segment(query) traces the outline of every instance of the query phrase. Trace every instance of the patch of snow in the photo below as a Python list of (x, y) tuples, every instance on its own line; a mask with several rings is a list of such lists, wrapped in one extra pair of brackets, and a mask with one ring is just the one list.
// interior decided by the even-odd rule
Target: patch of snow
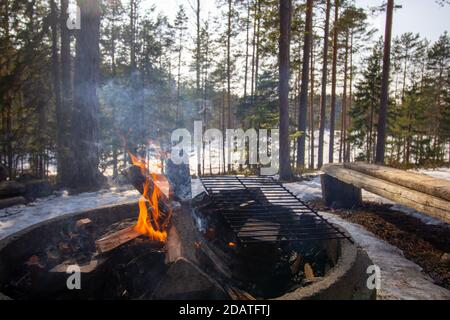
[[(225, 147), (222, 152), (222, 146), (217, 144), (216, 142), (213, 142), (210, 149), (207, 143), (205, 149), (200, 151), (200, 155), (197, 155), (197, 151), (195, 147), (189, 154), (189, 161), (191, 174), (196, 174), (198, 160), (202, 165), (204, 157), (204, 169), (207, 174), (219, 174), (223, 169), (223, 152), (225, 152), (225, 164), (228, 165), (227, 155), (229, 149)], [(324, 164), (328, 164), (329, 154), (330, 133), (329, 129), (325, 129), (323, 145), (323, 158)], [(340, 139), (340, 131), (335, 129), (335, 145), (333, 154), (335, 160), (339, 159)], [(237, 160), (240, 156), (240, 151), (231, 151), (231, 163), (232, 169), (236, 169), (239, 167)], [(319, 130), (315, 130), (314, 138), (315, 152), (314, 163), (317, 164), (318, 158)], [(352, 146), (350, 152), (350, 160), (353, 161), (363, 150)], [(306, 158), (309, 165), (310, 159), (310, 150), (309, 146), (306, 150)], [(306, 137), (306, 145), (310, 146), (310, 138), (308, 134)]]
[(82, 210), (92, 209), (103, 206), (123, 203), (139, 199), (139, 193), (135, 190), (127, 189), (111, 188), (94, 192), (86, 193), (70, 196), (65, 192), (45, 198), (38, 199), (34, 202), (27, 205), (16, 206), (0, 210), (0, 240), (14, 233), (30, 226), (55, 217), (76, 212)]
[(342, 227), (347, 230), (355, 241), (362, 249), (366, 251), (374, 264), (379, 266), (381, 271), (381, 286), (377, 293), (378, 299), (399, 300), (424, 300), (428, 299), (437, 300), (446, 300), (450, 299), (450, 291), (434, 284), (431, 278), (424, 274), (421, 267), (404, 257), (403, 252), (399, 249), (376, 237), (376, 236), (359, 225), (351, 223), (340, 218), (333, 214), (325, 212), (319, 212), (331, 222)]
[(305, 201), (309, 201), (319, 199), (322, 197), (321, 186), (320, 176), (316, 175), (309, 180), (305, 180), (300, 182), (290, 183), (284, 183), (283, 185), (294, 194), (299, 198)]
[(428, 169), (410, 170), (413, 172), (421, 173), (432, 177), (441, 179), (450, 180), (450, 168), (447, 168), (443, 167), (445, 168)]

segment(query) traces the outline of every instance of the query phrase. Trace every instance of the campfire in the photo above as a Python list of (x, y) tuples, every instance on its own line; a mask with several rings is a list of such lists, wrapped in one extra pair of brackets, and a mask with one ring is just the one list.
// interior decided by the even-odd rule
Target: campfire
[[(72, 217), (48, 223), (24, 234), (22, 239), (13, 239), (0, 249), (0, 256), (12, 250), (15, 254), (9, 271), (3, 270), (2, 274), (9, 277), (0, 280), (2, 292), (13, 298), (26, 299), (36, 297), (57, 298), (160, 299), (224, 299), (247, 300), (274, 298), (300, 299), (314, 297), (335, 291), (336, 297), (348, 297), (362, 291), (367, 298), (374, 292), (367, 292), (356, 285), (365, 273), (353, 274), (370, 261), (354, 246), (347, 233), (331, 224), (280, 184), (271, 178), (229, 176), (200, 178), (205, 191), (192, 198), (189, 168), (185, 165), (175, 165), (169, 160), (164, 171), (137, 156), (131, 155), (132, 165), (123, 173), (141, 195), (137, 203), (118, 208), (107, 208), (92, 212), (80, 213)], [(82, 276), (82, 290), (67, 290), (66, 283), (68, 266), (79, 265)], [(44, 240), (36, 237), (42, 232), (47, 235)], [(31, 247), (25, 248), (22, 242), (31, 242)], [(341, 281), (347, 281), (343, 291)]]
[(170, 194), (170, 184), (166, 177), (161, 173), (157, 173), (156, 170), (150, 170), (149, 166), (145, 160), (129, 153), (133, 166), (128, 169), (125, 174), (133, 185), (141, 194), (139, 201), (139, 215), (136, 225), (116, 232), (96, 241), (99, 252), (105, 253), (141, 235), (147, 236), (153, 241), (164, 243), (167, 241), (167, 229), (172, 213), (172, 205), (169, 198)]

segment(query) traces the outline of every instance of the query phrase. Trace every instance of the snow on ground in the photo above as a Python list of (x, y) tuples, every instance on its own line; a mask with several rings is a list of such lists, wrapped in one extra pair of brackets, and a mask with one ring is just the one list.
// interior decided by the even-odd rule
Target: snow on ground
[(415, 172), (425, 174), (435, 178), (450, 180), (450, 168), (437, 168), (435, 169), (426, 169), (412, 170), (410, 171)]
[(139, 199), (139, 193), (133, 189), (124, 189), (112, 188), (93, 192), (70, 196), (65, 192), (59, 195), (55, 195), (45, 198), (41, 198), (30, 204), (1, 209), (0, 212), (0, 240), (20, 230), (41, 222), (61, 215), (77, 212), (77, 211), (91, 209), (107, 205), (117, 204)]
[(424, 300), (428, 299), (437, 300), (450, 300), (450, 291), (434, 284), (431, 278), (424, 274), (421, 267), (404, 257), (401, 250), (376, 237), (376, 236), (359, 225), (348, 222), (331, 213), (321, 212), (321, 214), (331, 222), (342, 227), (348, 231), (359, 246), (366, 251), (374, 264), (380, 267), (381, 273), (381, 278), (380, 289), (377, 293), (378, 299), (400, 300)]
[[(189, 158), (191, 174), (196, 174), (197, 168), (197, 160), (203, 165), (203, 156), (204, 158), (204, 166), (206, 174), (217, 174), (222, 171), (223, 166), (222, 161), (223, 154), (221, 150), (222, 146), (219, 147), (214, 141), (209, 148), (208, 143), (204, 151), (201, 151), (199, 156), (194, 148), (191, 153), (190, 151)], [(325, 129), (324, 138), (323, 156), (324, 164), (328, 164), (329, 154), (329, 149), (330, 133), (328, 129)], [(335, 139), (334, 158), (339, 159), (340, 137), (340, 130), (335, 130)], [(315, 130), (315, 137), (314, 141), (315, 145), (314, 149), (315, 153), (314, 163), (317, 163), (318, 159), (319, 130)], [(350, 151), (350, 160), (353, 161), (362, 150), (352, 147)], [(231, 159), (239, 159), (240, 154), (237, 150), (236, 152), (232, 152)], [(310, 156), (310, 148), (307, 148), (306, 153), (306, 157), (309, 162)], [(238, 164), (232, 162), (232, 169), (238, 169)], [(310, 144), (310, 139), (308, 135), (305, 142), (308, 147)], [(225, 146), (225, 155), (227, 155), (228, 150)], [(227, 165), (229, 161), (225, 159)]]

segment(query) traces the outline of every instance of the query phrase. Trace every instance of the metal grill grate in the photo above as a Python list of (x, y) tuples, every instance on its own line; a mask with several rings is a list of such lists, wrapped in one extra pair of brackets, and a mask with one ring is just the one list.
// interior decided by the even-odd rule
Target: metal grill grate
[(201, 181), (213, 203), (213, 210), (223, 215), (229, 225), (241, 243), (274, 242), (323, 240), (332, 239), (347, 239), (352, 242), (351, 238), (328, 221), (290, 191), (271, 177), (215, 176), (203, 176)]

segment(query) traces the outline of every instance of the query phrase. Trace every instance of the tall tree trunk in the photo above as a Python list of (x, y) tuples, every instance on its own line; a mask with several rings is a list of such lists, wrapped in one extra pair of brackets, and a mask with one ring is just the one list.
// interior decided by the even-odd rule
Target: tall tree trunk
[(57, 135), (56, 139), (57, 149), (57, 170), (59, 183), (64, 180), (62, 180), (64, 168), (63, 162), (64, 144), (64, 122), (65, 120), (63, 115), (61, 97), (60, 67), (60, 63), (58, 49), (58, 10), (55, 0), (50, 0), (51, 14), (51, 26), (52, 58), (53, 93), (55, 101), (55, 106), (57, 125)]
[(337, 99), (336, 94), (337, 72), (337, 66), (338, 44), (338, 30), (339, 8), (339, 0), (335, 0), (335, 13), (334, 22), (333, 41), (332, 76), (332, 89), (331, 98), (330, 121), (330, 130), (329, 153), (329, 163), (334, 163), (334, 149), (335, 127), (335, 123), (336, 101)]
[[(371, 102), (370, 109), (369, 128), (367, 146), (367, 152), (366, 161), (370, 163), (372, 163), (373, 162), (372, 157), (373, 134), (374, 120), (374, 114), (375, 108), (374, 101)], [(372, 93), (372, 97), (374, 94), (375, 93)]]
[[(410, 154), (411, 136), (411, 132), (412, 128), (411, 123), (412, 119), (411, 118), (411, 114), (410, 105), (408, 105), (407, 108), (407, 116), (408, 122), (407, 131), (407, 135), (405, 139), (405, 146), (404, 148), (405, 152), (405, 156), (403, 160), (404, 164), (408, 164), (410, 160)], [(406, 46), (405, 53), (405, 60), (403, 74), (402, 95), (402, 103), (406, 102), (405, 101), (406, 91), (406, 83), (408, 66), (409, 54), (408, 46)]]
[[(197, 0), (196, 17), (197, 38), (196, 39), (196, 97), (198, 110), (200, 110), (200, 103), (199, 101), (201, 97), (201, 55), (201, 28), (200, 21), (201, 5), (200, 0)], [(200, 155), (197, 155), (197, 172), (200, 177), (202, 167), (201, 169)]]
[(180, 118), (180, 114), (179, 116), (180, 110), (180, 99), (181, 87), (180, 89), (181, 83), (181, 70), (182, 58), (182, 54), (183, 42), (182, 44), (183, 36), (183, 31), (181, 27), (180, 31), (179, 40), (178, 54), (177, 71), (177, 96), (176, 117), (176, 121), (177, 125), (178, 125)]
[[(209, 40), (209, 34), (206, 29), (205, 36), (205, 41), (203, 45), (205, 48), (205, 52), (204, 61), (206, 61), (203, 67), (203, 81), (202, 96), (203, 124), (204, 130), (206, 129), (208, 120), (207, 110), (207, 106), (206, 102), (208, 97), (207, 92), (208, 84), (209, 62), (208, 64), (209, 56), (209, 49), (210, 45)], [(205, 167), (206, 149), (206, 145), (204, 142), (202, 150), (203, 154), (202, 161), (202, 171), (205, 175)]]
[[(349, 77), (349, 93), (347, 106), (347, 110), (351, 110), (352, 106), (353, 98), (353, 75), (354, 77), (353, 70), (353, 42), (354, 36), (352, 30), (350, 37), (350, 47), (349, 51), (350, 57), (349, 56), (350, 61), (349, 70), (350, 68)], [(350, 140), (346, 139), (345, 143), (344, 154), (344, 162), (350, 162)], [(346, 115), (346, 135), (348, 134), (348, 130), (351, 124), (351, 117), (350, 119), (348, 112)]]
[[(111, 70), (114, 81), (117, 73), (116, 56), (116, 47), (117, 37), (115, 27), (115, 23), (114, 21), (112, 26), (110, 43), (111, 47)], [(114, 131), (112, 141), (112, 156), (113, 172), (113, 176), (115, 179), (118, 175), (118, 166), (119, 144), (119, 138)], [(116, 127), (117, 117), (117, 110), (116, 104), (112, 103), (112, 118), (113, 126)], [(113, 18), (117, 18), (119, 14), (117, 11), (116, 7), (114, 7), (113, 12)]]
[(342, 100), (341, 119), (340, 145), (339, 148), (339, 162), (343, 162), (343, 159), (345, 159), (345, 147), (347, 124), (347, 95), (348, 73), (348, 68), (349, 46), (349, 33), (350, 32), (346, 31), (345, 42), (345, 46), (344, 69), (344, 75), (343, 96)]
[(315, 163), (315, 128), (314, 123), (315, 117), (314, 108), (315, 74), (315, 70), (314, 47), (314, 38), (312, 33), (311, 40), (311, 69), (310, 76), (311, 80), (310, 101), (309, 125), (310, 127), (310, 164), (309, 162), (310, 169), (314, 169)]
[[(232, 20), (231, 22), (232, 14), (232, 0), (228, 0), (228, 12), (227, 35), (227, 89), (227, 129), (231, 129), (232, 126), (231, 121), (231, 42)], [(231, 172), (231, 163), (228, 163), (228, 171)], [(226, 146), (229, 148), (232, 146)], [(229, 149), (228, 152), (232, 152)]]
[(130, 0), (130, 25), (131, 37), (130, 41), (131, 41), (130, 55), (131, 69), (133, 73), (136, 69), (137, 67), (136, 58), (136, 25), (137, 5), (136, 0)]
[(257, 95), (258, 89), (258, 82), (259, 68), (260, 48), (260, 36), (261, 16), (260, 17), (261, 9), (261, 0), (258, 0), (257, 9), (257, 20), (256, 41), (256, 45), (255, 50), (256, 48), (255, 59), (255, 65), (254, 86), (254, 95)]
[[(226, 92), (223, 84), (222, 93), (222, 97), (221, 101), (222, 107), (221, 105), (222, 113), (221, 120), (222, 129), (222, 133), (224, 133), (226, 132), (225, 117), (225, 98)], [(222, 162), (223, 172), (225, 175), (226, 171), (226, 165), (225, 146), (226, 140), (224, 137), (222, 140), (223, 151), (222, 152)]]
[(8, 175), (10, 179), (14, 179), (15, 175), (13, 163), (13, 147), (12, 143), (13, 139), (12, 124), (12, 100), (11, 93), (7, 93), (6, 101), (5, 106), (6, 111), (5, 114), (5, 131), (6, 133), (5, 138), (6, 142), (5, 145), (7, 159), (7, 163)]
[(319, 136), (318, 155), (318, 168), (320, 169), (323, 164), (324, 138), (325, 125), (326, 99), (327, 90), (326, 89), (327, 85), (328, 67), (329, 28), (331, 5), (330, 0), (326, 0), (326, 13), (324, 33), (323, 59), (322, 74), (322, 86), (321, 97), (320, 120)]
[(252, 49), (252, 57), (251, 78), (251, 96), (253, 101), (254, 91), (254, 86), (256, 59), (256, 47), (257, 29), (258, 17), (257, 19), (258, 11), (259, 0), (255, 0), (254, 5), (254, 17), (253, 28)]
[(297, 142), (297, 169), (303, 168), (305, 165), (305, 153), (306, 131), (308, 101), (308, 95), (310, 59), (312, 32), (313, 0), (307, 0), (307, 5), (305, 29), (303, 49), (303, 55), (301, 83), (299, 102), (298, 129), (302, 133)]
[(378, 121), (377, 136), (376, 163), (380, 164), (384, 164), (385, 155), (386, 135), (386, 127), (388, 107), (389, 93), (389, 84), (390, 62), (391, 47), (392, 27), (394, 3), (394, 0), (388, 0), (387, 11), (384, 51), (383, 66), (381, 90), (381, 96), (379, 117)]
[(244, 80), (244, 98), (248, 97), (247, 96), (248, 75), (249, 54), (249, 33), (250, 29), (251, 11), (250, 1), (248, 0), (247, 1), (247, 10), (246, 31), (246, 50), (245, 59)]
[(60, 54), (61, 72), (61, 95), (62, 99), (61, 108), (61, 121), (58, 121), (58, 130), (62, 130), (62, 147), (61, 154), (59, 157), (59, 161), (61, 161), (61, 173), (57, 173), (60, 177), (60, 182), (64, 185), (70, 176), (71, 167), (70, 164), (68, 145), (69, 144), (67, 134), (70, 130), (68, 120), (71, 116), (72, 106), (72, 91), (71, 63), (70, 44), (71, 38), (70, 31), (67, 27), (67, 22), (69, 18), (68, 9), (69, 0), (61, 0), (60, 25), (61, 50)]
[(289, 101), (290, 55), (290, 39), (292, 4), (291, 0), (280, 0), (279, 15), (280, 13), (280, 28), (279, 51), (279, 88), (280, 110), (280, 140), (279, 144), (280, 148), (280, 179), (284, 180), (288, 180), (292, 178), (292, 173), (291, 169), (290, 156), (289, 127)]
[(99, 111), (99, 104), (97, 94), (97, 90), (99, 66), (100, 57), (99, 53), (100, 13), (100, 0), (77, 0), (81, 11), (81, 24), (82, 28), (77, 36), (74, 84), (74, 108), (73, 112), (71, 133), (72, 149), (72, 158), (73, 174), (69, 185), (78, 190), (95, 190), (101, 187), (103, 178), (99, 171), (99, 151), (98, 147), (99, 139), (99, 121), (98, 117)]

